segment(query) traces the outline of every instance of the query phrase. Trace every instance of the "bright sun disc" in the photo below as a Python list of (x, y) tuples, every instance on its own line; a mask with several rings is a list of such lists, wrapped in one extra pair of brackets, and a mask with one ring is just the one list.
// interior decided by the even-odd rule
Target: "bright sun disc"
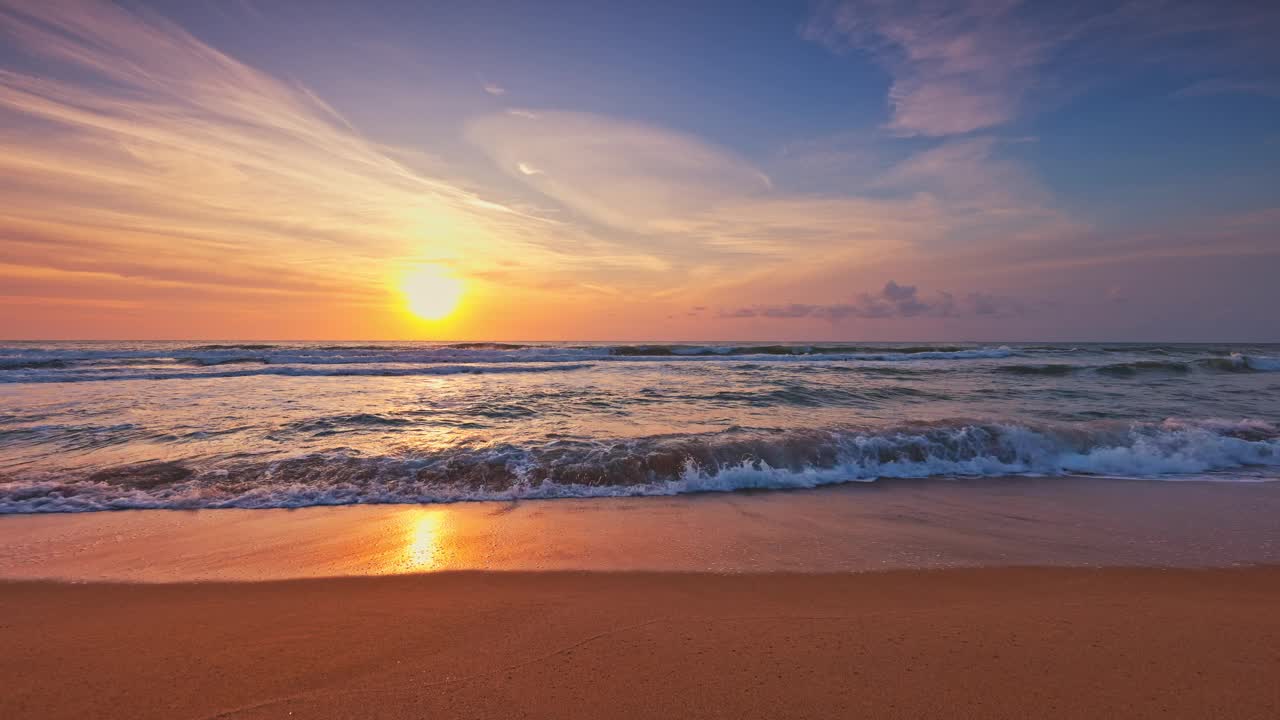
[(423, 320), (438, 320), (447, 316), (457, 308), (464, 290), (463, 282), (437, 266), (426, 266), (408, 272), (403, 276), (400, 288), (410, 312)]

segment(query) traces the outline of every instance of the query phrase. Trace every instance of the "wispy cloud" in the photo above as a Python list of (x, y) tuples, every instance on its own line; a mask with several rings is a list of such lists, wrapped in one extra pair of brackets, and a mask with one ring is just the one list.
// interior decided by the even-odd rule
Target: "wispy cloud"
[(1089, 231), (1088, 225), (1057, 208), (1051, 193), (1023, 165), (1008, 157), (1006, 144), (991, 137), (971, 137), (947, 140), (914, 155), (891, 167), (871, 184), (875, 187), (903, 192), (926, 193), (946, 210), (948, 237), (959, 240), (978, 241), (983, 249), (991, 250), (995, 246), (1038, 244), (1081, 235)]
[(591, 220), (628, 231), (640, 231), (666, 219), (685, 216), (729, 199), (757, 194), (770, 188), (769, 179), (756, 168), (731, 153), (681, 133), (597, 115), (541, 110), (495, 114), (475, 120), (468, 129), (468, 137), (489, 155), (500, 169)]
[(937, 136), (966, 133), (1003, 124), (1019, 114), (1025, 96), (1037, 80), (1037, 73), (1061, 37), (1023, 16), (1018, 0), (959, 0), (951, 2), (895, 2), (891, 0), (853, 0), (830, 5), (807, 25), (804, 35), (836, 48), (855, 47), (870, 51), (889, 71), (893, 79), (889, 97), (892, 113), (888, 126), (894, 132)]
[(545, 222), (477, 192), (421, 157), (407, 164), (408, 155), (369, 140), (309, 89), (276, 79), (214, 49), (159, 15), (96, 2), (34, 4), (0, 0), (0, 36), (28, 62), (0, 68), (0, 168), (8, 201), (0, 215), (4, 262), (59, 272), (44, 279), (69, 297), (96, 291), (82, 271), (91, 268), (130, 279), (115, 291), (128, 295), (152, 283), (175, 283), (198, 293), (182, 295), (181, 303), (219, 289), (228, 298), (285, 291), (306, 294), (327, 306), (364, 302), (387, 295), (386, 280), (397, 261), (419, 256), (454, 257), (481, 264), (518, 246), (529, 259), (553, 253)]
[[(944, 231), (946, 221), (940, 208), (926, 196), (874, 199), (858, 197), (803, 195), (780, 196), (726, 202), (705, 211), (678, 218), (668, 218), (655, 225), (656, 231), (693, 242), (718, 254), (735, 258), (740, 272), (747, 272), (760, 266), (784, 264), (794, 269), (821, 264), (831, 265), (859, 261), (937, 239)], [(758, 263), (747, 262), (754, 257)]]
[[(825, 3), (802, 30), (804, 36), (838, 51), (856, 49), (868, 53), (887, 69), (891, 79), (889, 130), (902, 135), (944, 136), (969, 133), (1005, 125), (1025, 114), (1034, 96), (1064, 85), (1110, 80), (1117, 66), (1164, 63), (1191, 77), (1214, 70), (1256, 71), (1259, 58), (1274, 67), (1276, 54), (1264, 39), (1280, 29), (1280, 10), (1268, 3), (1205, 4), (1183, 0), (1118, 0), (1096, 3), (1034, 3), (1023, 0), (843, 0)], [(1197, 47), (1192, 55), (1176, 43), (1192, 37), (1217, 48), (1251, 48), (1243, 53)]]
[[(895, 272), (908, 265), (944, 265), (958, 255), (1004, 254), (1016, 247), (1025, 255), (1090, 231), (1087, 225), (1056, 208), (1051, 194), (1009, 153), (1012, 141), (972, 137), (943, 140), (893, 163), (866, 154), (859, 177), (842, 192), (800, 192), (770, 182), (759, 169), (720, 149), (685, 134), (603, 116), (542, 110), (487, 116), (471, 126), (469, 135), (510, 178), (569, 211), (564, 228), (596, 224), (622, 243), (664, 263), (660, 272), (616, 270), (613, 280), (636, 296), (709, 303), (763, 295), (832, 297), (833, 288), (846, 286), (849, 272), (865, 277), (870, 267)], [(874, 311), (878, 305), (839, 302), (790, 307), (738, 305), (742, 314), (758, 317), (795, 313), (814, 318), (848, 317)], [(1008, 305), (981, 294), (952, 297), (952, 310), (977, 317), (1009, 312)], [(822, 144), (809, 144), (797, 150), (807, 155), (821, 154)], [(850, 140), (841, 136), (840, 147), (848, 147)]]

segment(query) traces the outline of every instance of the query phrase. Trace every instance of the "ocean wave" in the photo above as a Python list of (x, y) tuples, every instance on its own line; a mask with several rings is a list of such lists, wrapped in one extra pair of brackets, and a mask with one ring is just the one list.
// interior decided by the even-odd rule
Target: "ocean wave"
[[(1142, 478), (1177, 478), (1245, 468), (1280, 468), (1280, 430), (1262, 420), (1167, 420), (1156, 423), (1103, 422), (1062, 426), (959, 422), (916, 423), (881, 429), (840, 429), (762, 433), (737, 429), (708, 435), (654, 437), (611, 441), (556, 441), (529, 447), (500, 444), (390, 457), (372, 457), (332, 451), (263, 463), (197, 468), (172, 461), (106, 468), (79, 478), (36, 476), (0, 481), (0, 513), (71, 512), (139, 508), (256, 508), (322, 505), (658, 495), (750, 489), (785, 489), (892, 478), (965, 477), (1024, 475), (1095, 475)], [(378, 424), (387, 418), (370, 416), (361, 421)]]
[(14, 377), (0, 376), (0, 383), (9, 382), (38, 383), (123, 381), (132, 380), (180, 380), (234, 378), (253, 376), (316, 377), (400, 377), (436, 375), (541, 373), (574, 371), (592, 367), (590, 363), (556, 363), (537, 365), (490, 365), (468, 364), (453, 365), (349, 367), (263, 366), (233, 370), (216, 370), (200, 372), (116, 372), (74, 373), (64, 372), (26, 375)]
[[(1274, 372), (1280, 371), (1280, 358), (1269, 357), (1232, 352), (1219, 357), (1202, 358), (1182, 363), (1158, 363), (1167, 366), (1182, 365), (1181, 371), (1192, 368), (1221, 372), (1235, 373)], [(1130, 365), (1141, 365), (1141, 363), (1133, 363)]]
[(1226, 358), (1213, 362), (1214, 368), (1237, 371), (1244, 370), (1259, 372), (1280, 372), (1280, 358), (1251, 355), (1233, 352)]
[(566, 362), (571, 363), (606, 360), (610, 357), (607, 349), (560, 346), (517, 346), (503, 347), (490, 343), (394, 348), (332, 346), (299, 348), (285, 347), (251, 352), (217, 351), (178, 353), (174, 356), (181, 363), (204, 366), (237, 363), (255, 363), (277, 365), (335, 365), (418, 364), (508, 363), (515, 364)]
[(0, 371), (7, 370), (57, 369), (70, 367), (71, 363), (69, 361), (58, 359), (40, 359), (36, 360), (8, 360), (0, 361)]
[(1096, 369), (1101, 374), (1124, 377), (1136, 375), (1140, 373), (1186, 373), (1192, 369), (1190, 364), (1182, 362), (1153, 360), (1147, 361), (1138, 361), (1126, 363), (1118, 363), (1105, 365)]
[[(1280, 371), (1280, 361), (1267, 346), (1239, 346), (1236, 350), (1215, 346), (1103, 346), (848, 344), (621, 344), (607, 345), (462, 342), (445, 344), (308, 344), (236, 343), (193, 345), (123, 344), (117, 347), (41, 346), (0, 348), (0, 383), (76, 382), (90, 380), (215, 378), (251, 375), (304, 376), (387, 376), (458, 373), (457, 366), (544, 365), (564, 364), (567, 370), (587, 363), (694, 362), (733, 362), (736, 369), (782, 368), (781, 363), (840, 371), (892, 374), (891, 365), (913, 367), (930, 373), (957, 370), (1032, 376), (1064, 376), (1087, 371), (1115, 378), (1192, 372), (1252, 373)], [(344, 371), (307, 371), (307, 367), (351, 367)], [(414, 371), (413, 366), (435, 366), (440, 370)], [(1010, 364), (983, 363), (1010, 358)], [(1130, 350), (1133, 357), (1116, 356)], [(1037, 358), (1049, 362), (1026, 362)]]
[[(571, 366), (594, 362), (693, 361), (726, 360), (768, 362), (795, 361), (856, 362), (894, 362), (924, 360), (978, 360), (1010, 357), (1017, 353), (1008, 347), (902, 346), (880, 348), (872, 353), (867, 346), (695, 345), (621, 345), (609, 346), (508, 344), (504, 343), (456, 343), (432, 346), (298, 346), (259, 344), (227, 344), (192, 346), (170, 350), (52, 350), (0, 356), (0, 382), (72, 382), (88, 380), (149, 379), (185, 379), (255, 375), (304, 376), (450, 374), (462, 371), (447, 366), (476, 365), (546, 365), (561, 363)], [(181, 366), (208, 368), (234, 365), (269, 366), (224, 372), (183, 373)], [(365, 366), (351, 371), (304, 371), (296, 368), (311, 366), (357, 366)], [(440, 366), (440, 370), (420, 371), (394, 367), (383, 370), (368, 369), (374, 366), (414, 366)]]
[(181, 356), (173, 359), (178, 363), (187, 365), (204, 366), (212, 366), (238, 364), (267, 364), (269, 361), (266, 357), (260, 356), (203, 357), (185, 356)]
[(525, 344), (494, 342), (462, 342), (458, 343), (452, 343), (445, 346), (452, 349), (489, 350), (521, 350), (529, 347), (531, 345)]
[(1114, 377), (1128, 377), (1149, 373), (1182, 374), (1197, 370), (1224, 372), (1280, 372), (1280, 358), (1247, 355), (1239, 353), (1232, 353), (1224, 357), (1201, 358), (1187, 361), (1165, 360), (1145, 360), (1097, 365), (1060, 363), (1040, 364), (1017, 364), (1005, 365), (994, 368), (997, 373), (1020, 375), (1060, 376), (1083, 372), (1093, 372)]
[(232, 350), (270, 350), (282, 347), (274, 344), (249, 344), (241, 343), (239, 344), (213, 344), (199, 345), (188, 348), (191, 351), (209, 351)]
[(412, 419), (375, 413), (358, 413), (352, 414), (318, 418), (294, 423), (287, 429), (298, 432), (329, 433), (338, 430), (344, 430), (364, 428), (391, 427), (404, 427), (412, 424)]
[(1031, 375), (1054, 376), (1068, 375), (1081, 369), (1081, 367), (1067, 364), (1021, 364), (1017, 365), (1007, 365), (994, 368), (994, 372), (1017, 375)]
[(819, 355), (935, 355), (964, 354), (990, 349), (965, 346), (928, 345), (902, 346), (831, 345), (695, 345), (676, 344), (672, 345), (624, 345), (612, 346), (607, 349), (611, 355), (621, 357), (683, 357), (761, 355), (796, 356)]

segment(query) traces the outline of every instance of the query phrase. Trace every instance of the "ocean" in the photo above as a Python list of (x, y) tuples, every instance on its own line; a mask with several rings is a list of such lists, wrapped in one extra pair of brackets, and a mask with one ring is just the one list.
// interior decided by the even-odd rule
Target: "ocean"
[(0, 347), (0, 513), (76, 512), (144, 508), (252, 508), (678, 494), (756, 489), (785, 490), (882, 479), (1003, 477), (1016, 475), (1256, 482), (1280, 479), (1280, 345), (1219, 344), (563, 343), (371, 343), (9, 342)]

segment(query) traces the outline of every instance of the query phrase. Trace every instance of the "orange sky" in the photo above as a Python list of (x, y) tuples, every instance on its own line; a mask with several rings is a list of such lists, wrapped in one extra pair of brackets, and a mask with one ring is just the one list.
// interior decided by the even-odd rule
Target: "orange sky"
[[(422, 68), (428, 60), (388, 36), (332, 46), (330, 63), (301, 78), (287, 48), (302, 15), (283, 21), (251, 3), (253, 21), (224, 36), (211, 21), (197, 32), (175, 7), (129, 9), (103, 2), (39, 3), (0, 0), (0, 144), (0, 251), (0, 335), (8, 338), (257, 339), (974, 339), (1274, 333), (1275, 325), (1253, 309), (1276, 297), (1263, 280), (1278, 263), (1273, 200), (1203, 212), (1200, 217), (1107, 227), (1103, 211), (1065, 200), (1020, 153), (1038, 140), (1019, 129), (1021, 107), (1003, 98), (960, 126), (927, 117), (922, 89), (909, 109), (898, 101), (915, 69), (865, 62), (893, 84), (867, 91), (867, 107), (894, 113), (863, 127), (802, 137), (779, 127), (770, 143), (733, 141), (733, 122), (717, 137), (622, 113), (623, 104), (523, 93), (478, 70), (446, 73), (466, 80), (468, 96)], [(408, 312), (400, 278), (425, 265), (462, 282), (458, 309), (442, 321), (425, 321)], [(380, 68), (324, 96), (309, 84), (339, 77), (344, 63), (377, 56)], [(807, 57), (825, 58), (810, 32), (797, 34), (793, 24), (778, 36)], [(1180, 304), (1186, 282), (1206, 283), (1199, 302)], [(631, 105), (656, 112), (667, 104), (631, 97)]]

